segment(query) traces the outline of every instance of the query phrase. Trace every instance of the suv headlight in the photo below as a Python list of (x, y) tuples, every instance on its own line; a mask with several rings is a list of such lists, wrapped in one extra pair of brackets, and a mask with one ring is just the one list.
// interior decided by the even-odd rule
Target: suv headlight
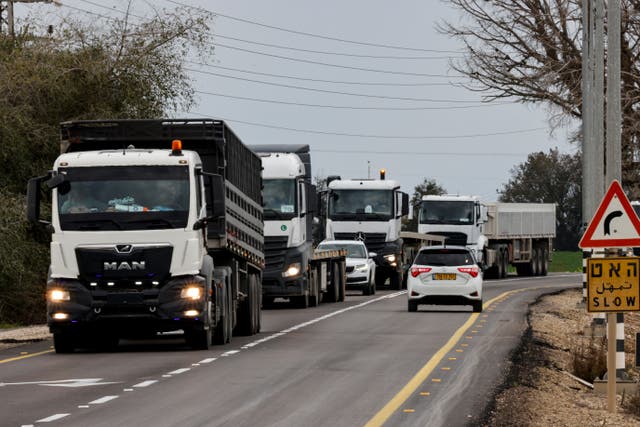
[(392, 263), (396, 261), (396, 255), (394, 254), (390, 254), (388, 255), (384, 255), (385, 260), (389, 262), (390, 263)]
[(301, 266), (300, 262), (296, 262), (290, 264), (284, 272), (283, 270), (282, 276), (285, 278), (293, 277), (298, 276), (301, 272)]

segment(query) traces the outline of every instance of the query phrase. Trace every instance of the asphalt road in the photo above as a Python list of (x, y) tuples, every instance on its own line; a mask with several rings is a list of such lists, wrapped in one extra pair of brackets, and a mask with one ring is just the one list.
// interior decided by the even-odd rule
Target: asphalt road
[(179, 335), (166, 335), (150, 341), (125, 341), (113, 352), (89, 352), (61, 355), (52, 352), (50, 340), (0, 351), (0, 426), (7, 426), (293, 426), (463, 426), (475, 422), (501, 378), (510, 351), (516, 346), (525, 327), (527, 307), (539, 295), (564, 288), (581, 286), (581, 275), (573, 274), (533, 278), (511, 278), (499, 281), (486, 281), (484, 292), (485, 310), (479, 314), (471, 313), (470, 307), (420, 307), (418, 313), (408, 313), (405, 292), (380, 291), (374, 296), (348, 295), (345, 303), (325, 304), (307, 310), (289, 309), (286, 305), (263, 311), (263, 330), (258, 336), (234, 338), (231, 344), (204, 351), (188, 350)]

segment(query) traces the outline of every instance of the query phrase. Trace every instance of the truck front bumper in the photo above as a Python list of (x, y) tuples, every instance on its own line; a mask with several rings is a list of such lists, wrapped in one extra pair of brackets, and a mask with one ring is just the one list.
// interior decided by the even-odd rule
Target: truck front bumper
[[(55, 301), (47, 300), (47, 321), (50, 331), (54, 333), (71, 328), (79, 331), (98, 328), (121, 334), (134, 333), (141, 331), (169, 331), (190, 328), (204, 327), (209, 311), (209, 304), (205, 295), (204, 281), (196, 276), (174, 279), (155, 288), (134, 290), (130, 289), (113, 290), (93, 289), (76, 280), (55, 280), (47, 286), (51, 289), (61, 289), (69, 293), (69, 300)], [(202, 285), (202, 297), (198, 299), (182, 298), (181, 291), (188, 285)]]
[(303, 274), (292, 278), (284, 278), (283, 279), (281, 269), (271, 271), (267, 270), (263, 271), (262, 287), (263, 297), (279, 297), (302, 296), (307, 293), (307, 283)]

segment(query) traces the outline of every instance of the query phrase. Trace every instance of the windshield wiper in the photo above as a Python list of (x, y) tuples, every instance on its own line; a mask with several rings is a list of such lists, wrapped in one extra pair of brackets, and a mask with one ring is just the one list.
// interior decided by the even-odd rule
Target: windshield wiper
[[(268, 213), (273, 215), (274, 216), (279, 219), (282, 219), (283, 217), (282, 213), (280, 211), (270, 208), (264, 208), (263, 211), (264, 214)], [(266, 214), (265, 216), (267, 216)]]

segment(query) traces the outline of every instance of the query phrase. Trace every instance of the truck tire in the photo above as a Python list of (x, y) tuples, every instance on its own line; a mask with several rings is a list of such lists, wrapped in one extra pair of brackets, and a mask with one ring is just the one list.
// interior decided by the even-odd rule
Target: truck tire
[(192, 347), (195, 350), (208, 350), (212, 343), (212, 332), (211, 328), (207, 329), (199, 329), (195, 327), (194, 328), (185, 330), (185, 340), (188, 346)]
[(529, 271), (529, 264), (522, 263), (518, 263), (517, 265), (516, 263), (516, 271), (518, 276), (522, 277), (530, 275)]
[(245, 300), (240, 303), (238, 310), (237, 324), (234, 330), (234, 335), (245, 336), (249, 336), (255, 334), (257, 329), (256, 306), (259, 300), (258, 295), (256, 295), (258, 288), (255, 281), (254, 274), (249, 274), (247, 278), (248, 282), (248, 294)]
[(214, 329), (213, 336), (213, 343), (216, 345), (222, 345), (227, 343), (229, 339), (229, 335), (230, 327), (229, 329), (230, 317), (229, 297), (228, 286), (226, 284), (218, 291), (218, 295), (215, 296), (217, 301), (218, 300), (222, 301), (221, 314), (220, 318)]
[(531, 259), (529, 264), (530, 268), (530, 275), (533, 276), (538, 276), (539, 274), (538, 268), (539, 264), (539, 253), (537, 248), (532, 249), (532, 254)]
[(330, 288), (327, 293), (328, 299), (327, 301), (333, 303), (339, 301), (340, 295), (340, 291), (339, 268), (337, 263), (331, 263), (331, 284)]
[(53, 334), (54, 348), (56, 353), (60, 354), (73, 353), (75, 349), (76, 345), (76, 334), (66, 331), (64, 332), (57, 332)]
[(309, 305), (311, 307), (315, 307), (319, 305), (320, 299), (320, 288), (318, 279), (316, 274), (315, 269), (311, 269), (309, 275), (308, 279), (310, 286), (309, 285), (310, 290)]
[(344, 302), (346, 297), (346, 265), (345, 261), (341, 261), (338, 265), (339, 281), (338, 279), (339, 287), (339, 291), (338, 302)]
[(375, 278), (375, 284), (377, 288), (383, 288), (386, 282), (387, 278), (387, 276), (381, 271), (376, 271)]
[(418, 305), (417, 301), (409, 300), (408, 301), (408, 312), (417, 312)]
[(548, 251), (546, 247), (543, 247), (542, 250), (542, 257), (541, 255), (542, 263), (540, 275), (543, 276), (547, 276), (548, 272), (548, 262), (549, 264), (548, 257)]
[(509, 264), (509, 258), (508, 251), (506, 251), (508, 250), (502, 251), (501, 259), (502, 267), (502, 271), (501, 278), (506, 278), (508, 274)]
[(390, 279), (390, 283), (391, 289), (396, 290), (401, 290), (402, 286), (402, 272), (396, 271), (391, 273)]

